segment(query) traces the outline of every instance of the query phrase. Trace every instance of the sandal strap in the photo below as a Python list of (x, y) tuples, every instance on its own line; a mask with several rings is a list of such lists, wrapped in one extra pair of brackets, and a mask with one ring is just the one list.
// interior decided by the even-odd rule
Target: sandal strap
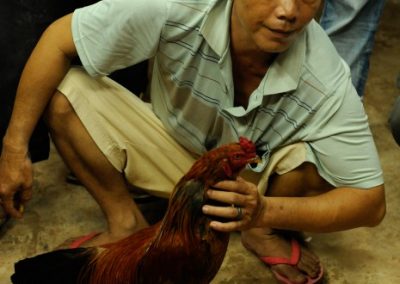
[(284, 264), (295, 266), (297, 265), (300, 259), (301, 253), (300, 245), (297, 240), (293, 239), (291, 241), (291, 256), (290, 258), (280, 257), (270, 257), (272, 256), (259, 257), (263, 262), (269, 265)]

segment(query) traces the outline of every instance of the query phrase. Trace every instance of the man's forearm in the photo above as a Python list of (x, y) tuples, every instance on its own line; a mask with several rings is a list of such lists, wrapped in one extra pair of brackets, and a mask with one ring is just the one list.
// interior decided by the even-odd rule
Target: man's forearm
[(3, 140), (4, 147), (12, 151), (27, 151), (29, 140), (33, 130), (50, 99), (69, 68), (70, 58), (74, 56), (76, 52), (74, 48), (70, 31), (70, 16), (66, 16), (51, 25), (42, 36), (30, 57), (23, 71), (18, 88), (12, 116), (5, 136)]
[(259, 226), (264, 226), (272, 228), (316, 232), (331, 232), (344, 230), (364, 226), (373, 226), (379, 223), (382, 219), (385, 213), (385, 207), (384, 186), (379, 186), (372, 189), (337, 188), (321, 195), (310, 197), (264, 197), (266, 211), (262, 216)]

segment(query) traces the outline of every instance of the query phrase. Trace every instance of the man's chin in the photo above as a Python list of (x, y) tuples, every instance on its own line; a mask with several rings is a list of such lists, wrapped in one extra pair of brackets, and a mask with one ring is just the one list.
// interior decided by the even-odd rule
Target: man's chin
[(259, 46), (259, 49), (264, 52), (266, 53), (270, 53), (272, 54), (285, 52), (290, 46), (290, 44), (288, 43), (286, 44), (270, 44), (266, 46)]
[(272, 38), (274, 37), (263, 38), (262, 40), (256, 41), (257, 45), (261, 51), (262, 51), (266, 53), (280, 53), (284, 52), (289, 49), (289, 48), (293, 43), (297, 37), (297, 35), (293, 35), (287, 38)]

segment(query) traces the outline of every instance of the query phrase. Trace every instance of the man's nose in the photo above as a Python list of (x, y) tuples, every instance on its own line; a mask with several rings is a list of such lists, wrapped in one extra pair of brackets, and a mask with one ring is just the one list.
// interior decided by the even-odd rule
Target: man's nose
[(278, 0), (279, 3), (276, 10), (277, 15), (278, 19), (289, 22), (295, 22), (297, 18), (298, 8), (296, 2), (296, 0)]

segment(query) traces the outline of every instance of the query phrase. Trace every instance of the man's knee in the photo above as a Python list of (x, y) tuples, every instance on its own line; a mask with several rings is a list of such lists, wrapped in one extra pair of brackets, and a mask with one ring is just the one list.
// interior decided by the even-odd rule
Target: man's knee
[(54, 130), (58, 129), (64, 125), (68, 116), (75, 112), (74, 111), (71, 105), (66, 97), (61, 93), (61, 92), (57, 91), (53, 96), (48, 104), (44, 113), (44, 117), (45, 121), (50, 129), (54, 131)]
[(269, 196), (313, 196), (318, 195), (333, 189), (333, 186), (331, 185), (320, 176), (314, 164), (307, 162), (305, 162), (299, 166), (291, 171), (287, 173), (281, 175), (275, 174), (270, 177), (268, 189), (266, 193)]

